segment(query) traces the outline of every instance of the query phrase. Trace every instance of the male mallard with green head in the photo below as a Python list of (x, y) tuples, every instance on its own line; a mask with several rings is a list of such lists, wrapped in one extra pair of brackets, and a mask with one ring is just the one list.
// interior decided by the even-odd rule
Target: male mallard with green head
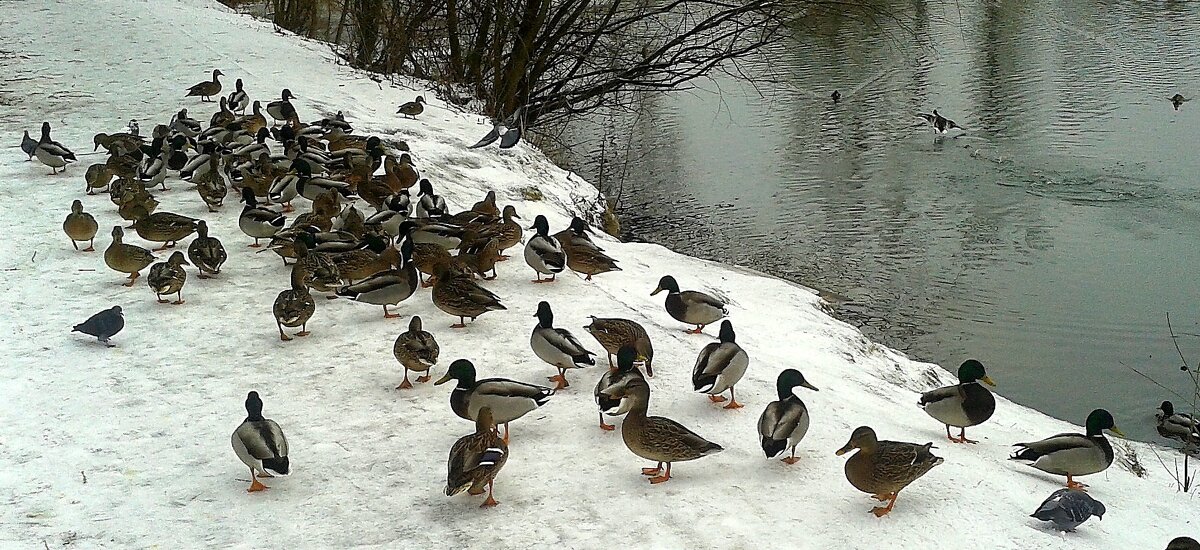
[(509, 423), (546, 404), (554, 393), (553, 389), (503, 378), (488, 378), (477, 381), (475, 366), (467, 359), (458, 359), (451, 363), (445, 375), (434, 383), (440, 385), (452, 379), (458, 381), (450, 396), (450, 404), (454, 413), (460, 417), (469, 420), (477, 419), (480, 410), (485, 407), (491, 408), (495, 424), (505, 424), (504, 442), (509, 442)]
[(768, 404), (761, 416), (758, 425), (761, 445), (767, 458), (777, 458), (790, 448), (790, 456), (781, 460), (790, 466), (798, 461), (794, 451), (806, 434), (810, 425), (810, 417), (806, 405), (795, 393), (795, 389), (801, 387), (817, 391), (816, 387), (810, 384), (797, 369), (786, 369), (780, 373), (777, 379), (777, 388), (778, 400)]
[(729, 403), (723, 407), (729, 409), (743, 408), (735, 399), (734, 387), (744, 374), (749, 364), (748, 355), (736, 341), (736, 336), (730, 321), (726, 320), (722, 322), (719, 334), (719, 341), (707, 344), (701, 351), (697, 358), (692, 377), (694, 391), (710, 395), (709, 399), (715, 403), (725, 402), (725, 398), (721, 394), (726, 390), (730, 391)]
[(584, 348), (580, 342), (567, 330), (553, 326), (554, 315), (549, 303), (541, 300), (534, 315), (539, 319), (531, 334), (530, 345), (535, 354), (542, 360), (558, 369), (559, 374), (548, 379), (557, 383), (555, 390), (559, 390), (569, 386), (566, 376), (566, 370), (594, 366), (593, 353)]
[(248, 415), (231, 436), (231, 442), (237, 456), (251, 471), (251, 485), (246, 492), (262, 491), (269, 488), (258, 481), (257, 476), (267, 477), (286, 476), (290, 474), (289, 449), (287, 440), (278, 424), (275, 421), (262, 417), (263, 402), (256, 391), (250, 391), (244, 404)]
[[(930, 416), (940, 421), (945, 425), (948, 440), (955, 443), (978, 443), (965, 437), (965, 427), (978, 425), (989, 419), (995, 411), (995, 397), (980, 384), (995, 385), (991, 378), (987, 375), (982, 364), (976, 360), (972, 359), (964, 362), (960, 367), (958, 372), (959, 384), (938, 388), (922, 394), (919, 404)], [(960, 427), (960, 434), (957, 438), (950, 434), (950, 426)]]
[(653, 296), (664, 291), (668, 293), (665, 302), (665, 308), (672, 317), (687, 324), (696, 325), (695, 329), (684, 331), (690, 334), (700, 334), (706, 325), (716, 322), (728, 315), (725, 302), (717, 298), (702, 292), (694, 291), (681, 291), (677, 282), (672, 276), (668, 275), (661, 278), (657, 287), (650, 295)]
[(1087, 434), (1071, 433), (1061, 433), (1036, 442), (1014, 444), (1019, 447), (1009, 459), (1027, 462), (1030, 466), (1048, 473), (1067, 476), (1066, 487), (1073, 489), (1085, 489), (1087, 485), (1073, 481), (1074, 477), (1102, 472), (1110, 466), (1114, 459), (1114, 451), (1102, 431), (1108, 430), (1120, 436), (1125, 436), (1115, 425), (1112, 415), (1105, 409), (1095, 409), (1088, 415), (1085, 425)]

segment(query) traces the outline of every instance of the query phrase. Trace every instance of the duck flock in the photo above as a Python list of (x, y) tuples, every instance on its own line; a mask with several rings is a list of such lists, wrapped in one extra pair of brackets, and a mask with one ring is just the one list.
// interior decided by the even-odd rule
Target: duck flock
[[(507, 309), (487, 287), (510, 248), (521, 245), (532, 276), (529, 291), (553, 295), (556, 277), (568, 269), (587, 277), (618, 272), (617, 262), (592, 240), (588, 223), (576, 216), (565, 229), (551, 234), (547, 218), (538, 215), (526, 229), (513, 205), (499, 206), (492, 191), (467, 210), (453, 213), (414, 164), (407, 143), (354, 133), (342, 113), (302, 124), (288, 88), (265, 106), (250, 97), (239, 78), (230, 94), (222, 96), (221, 70), (187, 90), (187, 95), (219, 107), (205, 122), (191, 117), (186, 107), (143, 137), (135, 120), (122, 132), (95, 134), (94, 152), (103, 148), (108, 158), (85, 169), (85, 193), (107, 192), (126, 226), (114, 225), (103, 260), (132, 287), (143, 272), (156, 301), (181, 306), (190, 266), (199, 278), (237, 277), (222, 270), (229, 253), (203, 220), (161, 210), (151, 191), (166, 191), (170, 175), (190, 185), (215, 216), (231, 193), (244, 203), (237, 220), (246, 246), (278, 255), (289, 275), (272, 307), (281, 341), (307, 336), (319, 294), (382, 306), (385, 319), (401, 316), (388, 309), (429, 288), (435, 305), (455, 321), (450, 329), (464, 330), (486, 313)], [(435, 385), (454, 381), (449, 410), (477, 426), (450, 448), (445, 494), (487, 494), (483, 506), (494, 506), (493, 483), (508, 458), (509, 426), (569, 387), (568, 373), (595, 365), (595, 353), (571, 332), (555, 325), (551, 303), (540, 301), (529, 341), (530, 351), (553, 369), (554, 388), (502, 378), (480, 378), (470, 360), (453, 359)], [(593, 389), (601, 431), (616, 429), (604, 419), (622, 417), (622, 439), (631, 452), (653, 464), (642, 471), (652, 485), (670, 481), (673, 465), (721, 452), (724, 448), (667, 417), (648, 415), (654, 352), (649, 331), (630, 319), (593, 317), (586, 329), (607, 354), (609, 366)], [(1075, 478), (1105, 471), (1115, 460), (1105, 429), (1121, 435), (1110, 412), (1097, 408), (1085, 419), (1086, 433), (1063, 433), (1020, 444), (1010, 458), (1065, 479), (1066, 488), (1051, 495), (1032, 515), (1068, 530), (1106, 511)], [(668, 274), (649, 295), (666, 293), (665, 310), (695, 335), (719, 322), (718, 341), (699, 346), (690, 389), (731, 411), (741, 408), (734, 391), (750, 363), (750, 352), (739, 346), (725, 301), (700, 291), (685, 290)], [(855, 453), (845, 462), (845, 476), (852, 486), (882, 502), (870, 511), (880, 517), (892, 511), (899, 492), (944, 461), (933, 453), (933, 445), (881, 440), (871, 427), (856, 428), (836, 454)], [(922, 393), (917, 404), (945, 428), (949, 443), (972, 444), (964, 429), (983, 424), (993, 415), (997, 402), (985, 385), (995, 385), (979, 361), (967, 360), (958, 368), (958, 384)], [(777, 375), (777, 398), (762, 411), (757, 427), (764, 456), (795, 465), (811, 420), (797, 389), (818, 390), (796, 369), (786, 369)], [(235, 453), (251, 472), (251, 493), (268, 488), (258, 478), (289, 474), (289, 447), (280, 424), (263, 416), (263, 398), (251, 390), (245, 400), (246, 418), (231, 436)], [(429, 382), (441, 359), (436, 337), (415, 314), (395, 341), (393, 353), (404, 373), (398, 391), (413, 388), (408, 372), (418, 373), (417, 383)], [(43, 123), (39, 140), (25, 134), (21, 149), (58, 174), (78, 159), (68, 147), (52, 139), (50, 123)], [(62, 226), (76, 250), (91, 252), (100, 226), (76, 199)], [(122, 308), (115, 306), (74, 327), (106, 344), (123, 327)], [(1159, 427), (1178, 439), (1200, 441), (1196, 421), (1164, 403)], [(399, 107), (397, 114), (418, 121), (426, 102), (420, 97)], [(124, 241), (126, 229), (159, 246), (152, 250)], [(935, 111), (925, 118), (939, 130), (956, 126)], [(185, 252), (175, 250), (163, 261), (158, 255), (194, 235)], [(1169, 548), (1200, 548), (1184, 536)]]

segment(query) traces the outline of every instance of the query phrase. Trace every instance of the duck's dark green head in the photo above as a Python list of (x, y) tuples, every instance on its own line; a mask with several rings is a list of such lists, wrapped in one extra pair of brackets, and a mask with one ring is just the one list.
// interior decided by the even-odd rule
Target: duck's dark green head
[(257, 198), (255, 197), (254, 190), (250, 186), (246, 186), (242, 188), (242, 201), (249, 207), (253, 208), (257, 206)]
[(545, 328), (549, 328), (553, 326), (553, 313), (549, 304), (545, 300), (538, 303), (537, 312), (533, 315), (539, 319), (539, 326)]
[(281, 96), (282, 100), (285, 101), (296, 98), (289, 89), (282, 89)]
[(626, 372), (632, 371), (635, 367), (635, 363), (639, 358), (638, 353), (634, 347), (630, 345), (623, 345), (618, 350), (616, 355), (617, 361), (617, 371)]
[(256, 132), (256, 139), (257, 143), (261, 144), (265, 143), (266, 139), (270, 137), (270, 133), (269, 129), (264, 126)]
[(779, 399), (784, 400), (794, 395), (794, 388), (799, 387), (803, 387), (815, 391), (819, 391), (816, 387), (810, 384), (804, 377), (801, 372), (795, 369), (786, 369), (780, 373), (777, 379), (777, 390)]
[(590, 231), (590, 228), (586, 221), (576, 216), (572, 220), (569, 227), (574, 234), (582, 237), (586, 232)]
[(719, 340), (723, 343), (732, 343), (736, 342), (736, 334), (729, 320), (724, 320), (721, 325), (719, 332)]
[(661, 278), (656, 289), (651, 293), (651, 297), (663, 291), (667, 291), (670, 294), (679, 293), (680, 291), (679, 287), (675, 279), (672, 276), (668, 275)]
[(442, 378), (435, 382), (435, 385), (440, 385), (452, 379), (458, 380), (461, 383), (471, 384), (475, 381), (476, 375), (476, 371), (474, 366), (469, 360), (463, 359), (458, 359), (451, 363), (446, 373)]
[(1159, 408), (1164, 414), (1164, 415), (1168, 417), (1174, 415), (1174, 409), (1173, 404), (1170, 400), (1162, 402)]
[(548, 236), (549, 227), (547, 218), (543, 215), (538, 215), (535, 219), (533, 225), (530, 229), (536, 230), (537, 234), (541, 236)]
[(1108, 430), (1121, 437), (1125, 437), (1123, 433), (1115, 426), (1115, 421), (1111, 414), (1106, 409), (1096, 409), (1089, 414), (1086, 421), (1087, 436), (1092, 436), (1101, 435), (1102, 430)]
[(245, 406), (247, 413), (247, 420), (252, 421), (263, 420), (262, 413), (263, 403), (256, 391), (250, 391), (245, 401)]
[(978, 360), (970, 359), (962, 363), (958, 371), (958, 376), (960, 384), (966, 384), (978, 381), (991, 386), (996, 386), (995, 382), (986, 374), (984, 367)]
[(419, 194), (424, 195), (433, 195), (433, 190), (432, 183), (428, 179), (422, 178), (419, 183)]
[(387, 248), (389, 244), (376, 234), (366, 234), (363, 239), (363, 243), (366, 248), (377, 254), (382, 254)]

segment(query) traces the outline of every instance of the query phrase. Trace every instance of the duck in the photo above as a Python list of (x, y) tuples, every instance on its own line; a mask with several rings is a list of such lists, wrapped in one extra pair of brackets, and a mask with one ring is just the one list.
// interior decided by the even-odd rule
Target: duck
[(27, 129), (25, 130), (23, 136), (20, 147), (24, 153), (28, 155), (27, 162), (32, 160), (38, 146), (38, 141), (31, 138)]
[(63, 222), (63, 230), (71, 240), (73, 246), (78, 252), (79, 248), (77, 242), (88, 241), (90, 245), (82, 251), (87, 252), (94, 251), (94, 238), (98, 231), (98, 223), (90, 213), (84, 212), (82, 202), (76, 198), (71, 205), (71, 212)]
[(343, 112), (339, 110), (334, 116), (327, 116), (317, 121), (310, 123), (310, 126), (317, 126), (323, 129), (328, 130), (336, 128), (344, 132), (349, 132), (353, 130), (352, 125), (348, 123)]
[(841, 96), (840, 91), (836, 90), (834, 90), (830, 96), (831, 100), (835, 104), (839, 103)]
[(150, 250), (134, 245), (121, 242), (124, 235), (123, 229), (119, 226), (114, 226), (112, 232), (112, 242), (103, 255), (106, 265), (115, 271), (129, 274), (128, 282), (123, 285), (130, 288), (140, 275), (140, 270), (144, 269), (157, 259)]
[(199, 279), (205, 279), (219, 275), (222, 267), (227, 258), (227, 253), (220, 240), (209, 235), (207, 223), (203, 220), (197, 220), (196, 226), (197, 237), (190, 242), (187, 252), (188, 258), (197, 269)]
[(64, 172), (67, 164), (76, 160), (76, 156), (68, 148), (50, 138), (51, 127), (48, 122), (43, 122), (42, 129), (42, 134), (35, 149), (34, 154), (43, 164), (52, 168), (52, 175), (59, 173), (58, 168), (62, 168), (62, 172)]
[(179, 177), (184, 180), (195, 181), (208, 175), (212, 167), (210, 160), (218, 155), (218, 144), (214, 142), (201, 142), (199, 152), (195, 155), (189, 158), (188, 162), (179, 172)]
[(778, 375), (776, 387), (779, 399), (768, 404), (759, 419), (758, 426), (760, 441), (764, 453), (768, 459), (778, 458), (790, 448), (790, 456), (781, 460), (791, 466), (799, 460), (795, 453), (796, 446), (802, 441), (810, 426), (810, 417), (806, 405), (795, 393), (796, 388), (801, 387), (816, 391), (820, 391), (807, 381), (800, 371), (788, 368)]
[(189, 159), (186, 151), (189, 145), (187, 136), (178, 134), (168, 138), (166, 142), (169, 150), (167, 158), (167, 168), (170, 170), (179, 171), (186, 165)]
[(407, 102), (399, 106), (397, 114), (401, 114), (408, 118), (413, 119), (424, 111), (425, 99), (419, 94), (414, 101)]
[(145, 138), (139, 135), (125, 132), (110, 134), (102, 132), (94, 135), (94, 151), (98, 151), (99, 147), (104, 147), (109, 154), (116, 155), (126, 155), (134, 153), (141, 154), (141, 149), (145, 143)]
[(1053, 474), (1066, 476), (1066, 487), (1072, 489), (1085, 489), (1087, 485), (1073, 481), (1074, 477), (1088, 475), (1105, 471), (1114, 461), (1114, 453), (1111, 445), (1102, 433), (1106, 429), (1123, 438), (1125, 436), (1116, 426), (1111, 413), (1103, 409), (1095, 409), (1088, 416), (1085, 423), (1087, 434), (1071, 433), (1061, 433), (1036, 442), (1014, 444), (1018, 448), (1009, 459), (1022, 461), (1037, 469)]
[(385, 319), (398, 318), (400, 314), (388, 313), (388, 305), (394, 306), (412, 296), (420, 285), (418, 274), (411, 261), (412, 243), (406, 240), (402, 245), (401, 258), (396, 268), (376, 273), (356, 283), (339, 288), (335, 294), (360, 302), (383, 306)]
[(642, 475), (651, 476), (649, 481), (652, 485), (670, 481), (672, 463), (694, 460), (724, 451), (721, 445), (711, 442), (675, 421), (664, 417), (647, 416), (650, 388), (643, 378), (631, 378), (625, 384), (605, 394), (614, 399), (628, 399), (630, 403), (622, 427), (622, 437), (625, 444), (634, 454), (645, 459), (658, 462), (655, 468), (642, 468)]
[(108, 187), (115, 176), (105, 163), (97, 163), (89, 166), (85, 173), (85, 193), (89, 195), (94, 195), (97, 189), (104, 189)]
[(165, 181), (168, 174), (168, 167), (170, 151), (165, 145), (164, 138), (156, 137), (152, 141), (138, 168), (137, 178), (150, 187), (161, 185), (163, 191), (169, 190), (165, 185)]
[(305, 280), (303, 268), (293, 266), (290, 278), (291, 288), (280, 292), (274, 301), (272, 310), (277, 323), (281, 341), (290, 341), (294, 338), (285, 334), (282, 327), (294, 328), (299, 326), (302, 330), (294, 335), (297, 337), (303, 337), (310, 334), (306, 327), (307, 322), (315, 311), (315, 302), (312, 297)]
[(185, 108), (179, 111), (172, 119), (169, 125), (169, 129), (173, 132), (184, 136), (188, 138), (196, 138), (203, 130), (203, 126), (198, 120), (191, 118), (188, 114), (188, 110)]
[(249, 107), (250, 103), (248, 94), (244, 91), (242, 79), (238, 78), (235, 82), (235, 91), (231, 92), (227, 99), (227, 106), (230, 111), (242, 113), (244, 115), (245, 110)]
[(419, 183), (419, 190), (417, 203), (414, 209), (414, 218), (426, 218), (439, 219), (447, 215), (447, 206), (444, 198), (435, 194), (433, 190), (432, 183), (427, 179), (421, 179)]
[(505, 430), (502, 440), (508, 444), (510, 437), (509, 423), (520, 418), (546, 404), (554, 393), (553, 389), (504, 378), (489, 378), (477, 380), (476, 367), (467, 359), (458, 359), (451, 363), (445, 375), (433, 384), (440, 385), (452, 380), (456, 380), (456, 386), (450, 396), (451, 409), (458, 417), (470, 420), (477, 420), (479, 411), (484, 407), (491, 408), (495, 424), (504, 424)]
[[(440, 269), (444, 267), (452, 270), (457, 268), (455, 258), (445, 249), (438, 245), (426, 243), (415, 243), (413, 256), (415, 265), (420, 275), (428, 275), (428, 280), (422, 278), (422, 288), (433, 287), (437, 280), (437, 275)], [(405, 234), (402, 226), (401, 235)]]
[(720, 328), (719, 341), (707, 344), (700, 352), (693, 371), (692, 379), (694, 390), (700, 393), (708, 394), (710, 401), (717, 403), (724, 402), (725, 398), (721, 394), (727, 389), (731, 392), (729, 403), (724, 406), (725, 410), (743, 408), (734, 398), (734, 387), (744, 374), (748, 366), (748, 354), (736, 342), (736, 335), (730, 321), (724, 320)]
[(263, 403), (257, 391), (249, 391), (245, 401), (247, 415), (243, 422), (236, 428), (231, 437), (231, 443), (238, 458), (251, 470), (251, 485), (246, 492), (258, 492), (269, 488), (258, 481), (257, 476), (267, 477), (286, 476), (290, 473), (289, 448), (287, 440), (280, 426), (273, 420), (264, 418), (262, 414)]
[(235, 157), (244, 158), (256, 158), (262, 153), (270, 154), (270, 147), (266, 144), (266, 140), (270, 137), (270, 133), (266, 126), (258, 129), (253, 141), (249, 144), (241, 146), (233, 150), (232, 153)]
[[(166, 262), (159, 262), (151, 266), (147, 276), (147, 282), (151, 290), (155, 292), (158, 303), (171, 303), (175, 305), (181, 305), (185, 303), (181, 296), (181, 291), (186, 281), (187, 275), (182, 265), (190, 265), (185, 259), (182, 251), (174, 251)], [(162, 298), (162, 294), (177, 293), (177, 300), (173, 302)]]
[(423, 372), (427, 374), (417, 377), (417, 382), (424, 383), (431, 379), (429, 372), (432, 366), (436, 364), (440, 353), (440, 348), (432, 334), (423, 330), (421, 316), (414, 315), (410, 321), (408, 330), (397, 337), (393, 347), (393, 355), (404, 369), (404, 379), (395, 389), (412, 389), (412, 384), (408, 378), (408, 371)]
[[(547, 219), (542, 215), (537, 215), (532, 227), (536, 232), (525, 245), (524, 256), (527, 264), (534, 269), (537, 276), (533, 283), (545, 283), (554, 282), (556, 275), (565, 269), (566, 257), (557, 239), (549, 235), (549, 228)], [(550, 279), (542, 280), (542, 274), (549, 275)]]
[(599, 425), (601, 430), (610, 431), (615, 429), (614, 425), (607, 424), (604, 420), (604, 415), (621, 416), (628, 412), (632, 402), (631, 400), (611, 397), (612, 394), (619, 393), (624, 386), (631, 380), (635, 378), (643, 378), (641, 373), (636, 367), (636, 361), (643, 360), (633, 346), (623, 344), (617, 351), (617, 365), (612, 367), (601, 376), (594, 390), (594, 397), (599, 409)]
[(614, 271), (621, 271), (621, 267), (617, 266), (617, 261), (598, 250), (589, 248), (575, 248), (563, 247), (566, 254), (566, 265), (571, 270), (585, 275), (585, 281), (591, 281), (593, 276)]
[(614, 367), (613, 356), (622, 346), (631, 345), (643, 360), (647, 377), (653, 377), (652, 365), (654, 353), (652, 343), (645, 329), (637, 322), (621, 318), (602, 318), (592, 315), (590, 324), (584, 327), (601, 345), (607, 351), (610, 369)]
[(401, 225), (407, 220), (410, 207), (407, 193), (403, 192), (388, 198), (375, 213), (363, 220), (364, 226), (368, 228), (375, 228), (393, 238), (402, 236), (400, 229)]
[(1175, 411), (1172, 401), (1163, 401), (1156, 413), (1157, 424), (1156, 428), (1161, 437), (1177, 440), (1191, 446), (1200, 445), (1200, 422), (1190, 414)]
[(416, 184), (420, 179), (419, 171), (414, 165), (410, 154), (403, 152), (395, 163), (391, 173), (395, 174), (395, 185), (394, 192), (410, 188)]
[[(918, 404), (931, 416), (945, 425), (948, 440), (954, 443), (976, 443), (978, 442), (965, 437), (965, 427), (980, 425), (994, 414), (996, 404), (994, 395), (981, 385), (995, 386), (995, 382), (987, 375), (983, 365), (978, 360), (970, 359), (960, 365), (958, 372), (959, 384), (939, 388), (923, 393)], [(950, 426), (960, 427), (960, 434), (957, 438), (950, 434)]]
[(157, 212), (149, 214), (142, 212), (136, 219), (133, 226), (136, 232), (142, 239), (153, 242), (162, 242), (162, 246), (152, 251), (159, 251), (174, 247), (177, 242), (194, 233), (198, 219), (169, 212)]
[(285, 226), (286, 218), (278, 212), (259, 206), (253, 190), (245, 186), (242, 191), (242, 202), (246, 203), (239, 217), (239, 228), (247, 235), (254, 238), (254, 244), (248, 246), (254, 248), (260, 247), (259, 239), (272, 237)]
[(835, 453), (839, 456), (858, 449), (845, 463), (845, 476), (854, 487), (882, 502), (886, 501), (888, 505), (875, 507), (871, 511), (877, 518), (892, 512), (900, 491), (945, 460), (932, 454), (932, 443), (918, 444), (877, 439), (876, 431), (867, 426), (860, 426), (853, 431), (849, 441)]
[(465, 490), (472, 495), (483, 494), (485, 484), (488, 496), (480, 507), (484, 508), (495, 507), (498, 503), (493, 497), (494, 478), (506, 462), (508, 455), (507, 442), (498, 435), (491, 408), (486, 406), (481, 408), (476, 418), (476, 429), (474, 433), (464, 436), (457, 440), (451, 448), (447, 465), (447, 482), (444, 493), (448, 496), (453, 496)]
[(500, 214), (500, 210), (496, 203), (497, 199), (497, 195), (494, 190), (490, 190), (485, 194), (485, 198), (475, 203), (470, 209), (470, 211), (494, 217), (498, 217)]
[(229, 108), (228, 99), (222, 96), (219, 101), (219, 110), (212, 115), (210, 119), (210, 127), (221, 127), (223, 128), (236, 121), (237, 115)]
[[(350, 233), (339, 231), (334, 234), (345, 234), (355, 248), (345, 251), (332, 253), (332, 258), (343, 278), (350, 284), (358, 280), (363, 280), (376, 274), (386, 272), (401, 264), (401, 254), (399, 250), (389, 244), (381, 237), (373, 234), (367, 235), (361, 240), (357, 239)], [(322, 247), (318, 245), (314, 250), (321, 251)], [(412, 274), (416, 277), (415, 268)]]
[(685, 330), (689, 334), (700, 334), (707, 325), (715, 322), (728, 315), (727, 305), (724, 301), (705, 293), (697, 291), (680, 291), (679, 286), (673, 276), (668, 275), (661, 278), (656, 289), (650, 294), (653, 296), (664, 291), (668, 292), (665, 303), (665, 307), (668, 313), (675, 319), (687, 324), (696, 325), (695, 329)]
[(219, 168), (219, 157), (215, 155), (209, 158), (209, 167), (204, 177), (191, 179), (196, 184), (198, 194), (207, 207), (209, 212), (214, 212), (223, 205), (224, 198), (228, 195), (228, 186)]
[(218, 68), (212, 71), (212, 80), (200, 82), (188, 88), (187, 93), (185, 97), (199, 96), (202, 102), (212, 102), (212, 96), (219, 95), (222, 89), (222, 85), (218, 78), (225, 75)]
[(267, 113), (276, 121), (282, 121), (286, 122), (291, 121), (297, 116), (296, 110), (289, 100), (296, 98), (289, 89), (284, 88), (281, 93), (281, 99), (277, 101), (273, 101), (267, 104), (266, 109)]
[(1178, 111), (1181, 107), (1183, 103), (1190, 101), (1193, 98), (1186, 98), (1181, 94), (1177, 93), (1167, 99), (1172, 103), (1174, 110)]
[[(313, 234), (301, 231), (297, 234), (293, 243), (293, 247), (296, 258), (295, 268), (300, 270), (304, 282), (311, 288), (321, 292), (334, 292), (343, 285), (340, 272), (336, 264), (328, 253), (320, 252), (315, 250), (315, 238)], [(335, 299), (336, 295), (328, 298)]]
[(361, 238), (366, 234), (365, 219), (361, 212), (353, 204), (349, 204), (339, 213), (333, 224), (334, 229), (347, 232)]
[(502, 261), (509, 259), (509, 256), (503, 254), (503, 252), (521, 242), (523, 237), (523, 229), (521, 225), (513, 220), (521, 219), (513, 205), (506, 205), (503, 210), (501, 216), (502, 223), (498, 224), (494, 237), (498, 240), (500, 259)]
[(470, 275), (464, 274), (444, 263), (437, 265), (435, 274), (436, 280), (432, 290), (432, 299), (435, 305), (444, 312), (459, 318), (459, 322), (449, 328), (466, 328), (465, 318), (469, 317), (473, 321), (483, 313), (508, 309), (500, 301), (499, 297), (474, 282)]
[(936, 134), (946, 134), (949, 130), (957, 128), (964, 129), (953, 121), (944, 117), (936, 109), (929, 113), (919, 113), (915, 115), (929, 123)]
[(559, 374), (548, 379), (557, 383), (555, 390), (560, 390), (569, 386), (566, 376), (567, 369), (582, 368), (595, 365), (594, 354), (585, 348), (567, 329), (553, 327), (554, 314), (549, 303), (541, 300), (534, 315), (539, 319), (531, 334), (530, 345), (536, 356), (557, 369)]
[(431, 221), (417, 222), (411, 234), (411, 239), (416, 243), (436, 244), (447, 250), (451, 250), (457, 248), (464, 238), (464, 228), (450, 223)]
[[(477, 243), (469, 248), (460, 251), (455, 260), (466, 269), (472, 272), (485, 280), (494, 280), (498, 276), (495, 265), (500, 260), (498, 240), (493, 238), (481, 243)], [(490, 271), (492, 275), (486, 275)]]
[(602, 252), (605, 250), (594, 243), (589, 234), (594, 232), (585, 220), (575, 215), (572, 219), (567, 228), (552, 235), (558, 239), (569, 257), (572, 249), (589, 249)]

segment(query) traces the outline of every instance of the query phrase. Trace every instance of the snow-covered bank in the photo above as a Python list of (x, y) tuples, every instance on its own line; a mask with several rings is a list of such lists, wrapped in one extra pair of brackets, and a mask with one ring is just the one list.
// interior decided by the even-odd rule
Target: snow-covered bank
[[(1194, 500), (1177, 494), (1144, 445), (1135, 444), (1152, 476), (1141, 480), (1117, 466), (1085, 480), (1110, 513), (1063, 539), (1027, 516), (1062, 480), (1005, 460), (1012, 443), (1080, 429), (1002, 400), (993, 420), (969, 432), (981, 444), (957, 447), (944, 441), (943, 428), (916, 406), (919, 391), (952, 381), (945, 372), (867, 341), (854, 328), (826, 316), (813, 292), (776, 279), (683, 256), (653, 245), (604, 243), (625, 270), (586, 282), (568, 274), (554, 285), (534, 285), (518, 251), (487, 286), (501, 296), (509, 311), (486, 314), (464, 331), (454, 331), (424, 290), (397, 308), (403, 319), (383, 320), (378, 307), (321, 299), (307, 339), (279, 343), (270, 309), (275, 293), (287, 287), (286, 271), (272, 254), (255, 255), (237, 226), (236, 202), (210, 215), (187, 184), (157, 195), (164, 210), (204, 218), (231, 254), (220, 279), (189, 278), (183, 307), (158, 305), (142, 281), (127, 290), (98, 253), (77, 253), (59, 229), (72, 199), (81, 198), (103, 227), (96, 247), (108, 246), (105, 228), (121, 222), (106, 195), (82, 196), (85, 157), (59, 177), (13, 148), (0, 154), (0, 194), (7, 208), (0, 221), (0, 285), (6, 307), (0, 436), (0, 547), (29, 548), (70, 544), (85, 547), (538, 547), (770, 548), (1163, 548), (1173, 536), (1196, 533)], [(116, 130), (135, 117), (146, 130), (184, 106), (203, 121), (216, 106), (182, 98), (186, 88), (220, 67), (228, 85), (242, 77), (253, 99), (271, 100), (289, 86), (304, 121), (341, 109), (360, 132), (391, 135), (408, 141), (418, 164), (456, 210), (468, 207), (491, 188), (527, 220), (544, 213), (556, 232), (569, 220), (566, 208), (594, 191), (529, 148), (465, 150), (488, 129), (481, 117), (460, 114), (421, 89), (390, 88), (336, 63), (325, 46), (274, 33), (270, 25), (197, 0), (174, 3), (116, 0), (105, 2), (25, 2), (7, 5), (0, 31), (0, 131), (10, 142), (49, 119), (57, 139), (83, 153), (95, 132)], [(542, 383), (554, 371), (530, 352), (528, 338), (538, 300), (553, 304), (558, 325), (572, 329), (593, 352), (601, 349), (581, 328), (589, 315), (629, 317), (645, 325), (656, 345), (651, 413), (674, 418), (727, 449), (718, 455), (676, 465), (671, 482), (650, 487), (637, 469), (649, 465), (626, 450), (618, 433), (600, 432), (590, 390), (602, 369), (571, 373), (572, 387), (514, 425), (510, 458), (497, 480), (498, 509), (478, 510), (478, 499), (442, 495), (449, 445), (474, 427), (449, 411), (447, 386), (395, 391), (401, 372), (390, 350), (410, 314), (420, 314), (443, 348), (436, 376), (456, 357), (471, 358), (482, 374)], [(689, 375), (698, 350), (713, 337), (685, 335), (650, 292), (662, 274), (673, 274), (683, 287), (726, 295), (751, 367), (737, 389), (742, 411), (724, 411), (690, 390)], [(846, 483), (835, 450), (863, 423), (887, 439), (935, 443), (946, 462), (904, 491), (893, 514), (879, 520), (867, 512), (875, 502)], [(293, 477), (266, 481), (272, 490), (248, 496), (246, 471), (229, 446), (229, 435), (245, 415), (242, 402), (250, 388), (263, 395), (266, 416), (280, 422), (292, 445)], [(793, 467), (763, 458), (756, 437), (757, 414), (774, 398), (776, 374), (797, 367), (821, 391), (803, 393), (814, 420)], [(125, 310), (126, 327), (109, 350), (68, 331), (70, 326), (115, 303)], [(394, 107), (423, 91), (433, 104), (418, 121), (400, 119)], [(1004, 358), (983, 358), (991, 374), (1004, 388)], [(520, 189), (535, 185), (547, 199), (524, 203)], [(1079, 420), (1105, 400), (1079, 404)]]

